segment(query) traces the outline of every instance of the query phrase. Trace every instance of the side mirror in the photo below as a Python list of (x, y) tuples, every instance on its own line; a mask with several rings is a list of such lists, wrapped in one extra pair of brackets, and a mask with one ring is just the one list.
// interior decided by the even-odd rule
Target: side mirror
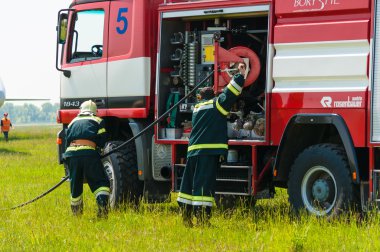
[(68, 14), (66, 13), (61, 13), (59, 17), (58, 35), (58, 43), (61, 44), (65, 44), (67, 35), (68, 18)]

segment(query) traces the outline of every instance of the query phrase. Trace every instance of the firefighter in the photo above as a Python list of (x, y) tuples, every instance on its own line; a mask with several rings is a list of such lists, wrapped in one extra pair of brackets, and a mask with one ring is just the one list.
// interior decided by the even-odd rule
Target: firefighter
[(11, 122), (8, 118), (8, 113), (6, 112), (5, 111), (4, 116), (1, 121), (1, 131), (4, 135), (5, 141), (8, 142), (8, 135), (11, 128), (13, 127)]
[(197, 224), (209, 226), (210, 224), (209, 220), (211, 216), (211, 207), (213, 206), (214, 200), (216, 177), (216, 172), (220, 164), (220, 157), (226, 155), (228, 150), (227, 125), (227, 115), (240, 94), (244, 85), (245, 66), (243, 62), (238, 65), (239, 73), (235, 74), (228, 85), (218, 97), (214, 98), (214, 90), (210, 87), (202, 88), (200, 92), (200, 102), (194, 107), (192, 118), (192, 123), (193, 127), (190, 135), (187, 153), (187, 161), (177, 200), (181, 210), (184, 225), (188, 227), (193, 227), (192, 219), (194, 213), (197, 220)]
[(93, 101), (89, 100), (82, 103), (80, 107), (80, 111), (77, 117), (69, 124), (66, 135), (66, 144), (67, 148), (63, 156), (67, 165), (69, 170), (71, 194), (71, 208), (74, 215), (77, 216), (83, 214), (83, 201), (82, 197), (84, 177), (85, 177), (92, 192), (94, 193), (98, 207), (97, 217), (102, 218), (107, 218), (109, 206), (110, 184), (102, 164), (99, 150), (104, 147), (106, 140), (106, 132), (104, 122), (102, 119), (96, 116), (97, 110), (96, 104)]

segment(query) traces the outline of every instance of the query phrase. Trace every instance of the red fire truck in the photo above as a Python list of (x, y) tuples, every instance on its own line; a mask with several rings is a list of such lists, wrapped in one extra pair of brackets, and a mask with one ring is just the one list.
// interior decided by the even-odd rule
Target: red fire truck
[[(236, 62), (241, 60), (247, 63), (248, 69), (242, 94), (228, 116), (228, 155), (217, 175), (216, 197), (223, 203), (232, 202), (237, 198), (256, 199), (273, 197), (276, 187), (287, 188), (291, 206), (295, 209), (305, 209), (314, 215), (334, 215), (352, 206), (365, 208), (379, 200), (380, 148), (380, 65), (377, 39), (380, 34), (379, 1), (363, 0), (174, 0), (74, 0), (68, 9), (58, 12), (57, 39), (57, 69), (62, 72), (60, 89), (61, 97), (57, 121), (63, 125), (63, 130), (58, 133), (60, 143), (64, 143), (65, 129), (78, 112), (80, 103), (91, 98), (98, 106), (98, 115), (105, 119), (109, 140), (106, 151), (114, 148), (137, 134), (189, 93), (194, 92), (151, 129), (125, 147), (104, 159), (104, 167), (111, 181), (112, 193), (111, 205), (115, 206), (124, 201), (135, 202), (142, 197), (150, 201), (164, 201), (172, 191), (178, 191), (186, 160), (188, 138), (191, 131), (191, 119), (192, 109), (197, 101), (195, 86), (204, 79), (203, 86), (213, 86), (216, 92), (220, 92), (232, 76)], [(61, 164), (65, 144), (59, 144), (58, 149)]]

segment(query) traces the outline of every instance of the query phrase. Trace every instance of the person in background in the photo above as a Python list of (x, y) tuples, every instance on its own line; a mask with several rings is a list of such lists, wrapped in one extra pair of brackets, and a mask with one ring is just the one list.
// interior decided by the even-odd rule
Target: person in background
[(4, 116), (1, 120), (1, 131), (4, 135), (5, 141), (8, 142), (8, 138), (10, 129), (13, 128), (11, 121), (8, 118), (8, 113), (6, 112), (5, 111)]
[(220, 168), (220, 157), (226, 155), (228, 150), (227, 125), (227, 115), (241, 93), (244, 85), (245, 64), (241, 62), (238, 66), (239, 73), (235, 74), (230, 82), (219, 96), (214, 99), (214, 90), (210, 87), (201, 88), (200, 95), (201, 101), (194, 107), (192, 118), (192, 130), (190, 135), (187, 153), (187, 160), (177, 200), (182, 213), (183, 222), (186, 227), (193, 227), (192, 217), (194, 213), (197, 220), (197, 224), (204, 226), (210, 226), (211, 211), (214, 201), (216, 178), (216, 173), (219, 166)]
[(97, 117), (97, 106), (93, 101), (89, 100), (82, 103), (80, 107), (80, 111), (77, 117), (72, 120), (68, 127), (66, 135), (66, 146), (68, 146), (63, 156), (69, 170), (71, 194), (71, 208), (74, 215), (77, 216), (83, 214), (83, 201), (82, 197), (84, 177), (86, 178), (92, 192), (94, 193), (98, 207), (97, 218), (107, 218), (109, 206), (110, 183), (104, 170), (98, 150), (104, 147), (106, 140), (106, 132), (104, 122), (101, 118)]

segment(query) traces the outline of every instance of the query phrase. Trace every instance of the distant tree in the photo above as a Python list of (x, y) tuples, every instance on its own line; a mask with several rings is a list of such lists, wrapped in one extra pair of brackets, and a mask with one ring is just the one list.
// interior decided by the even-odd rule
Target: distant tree
[(31, 123), (35, 123), (39, 121), (41, 121), (40, 116), (40, 111), (38, 107), (32, 104), (24, 104), (24, 108), (25, 110), (23, 111), (26, 117)]
[(50, 103), (45, 103), (41, 105), (42, 111), (41, 120), (44, 122), (48, 122), (50, 118), (50, 113), (51, 113), (53, 109), (53, 105)]
[(8, 112), (13, 124), (18, 124), (23, 123), (21, 124), (36, 123), (56, 123), (56, 113), (59, 108), (59, 104), (57, 103), (53, 104), (49, 103), (44, 103), (39, 107), (33, 104), (14, 105), (15, 104), (6, 102), (0, 109), (1, 116), (6, 112)]
[(53, 104), (49, 103), (45, 103), (41, 105), (42, 111), (42, 112), (47, 113), (53, 112), (54, 107)]

